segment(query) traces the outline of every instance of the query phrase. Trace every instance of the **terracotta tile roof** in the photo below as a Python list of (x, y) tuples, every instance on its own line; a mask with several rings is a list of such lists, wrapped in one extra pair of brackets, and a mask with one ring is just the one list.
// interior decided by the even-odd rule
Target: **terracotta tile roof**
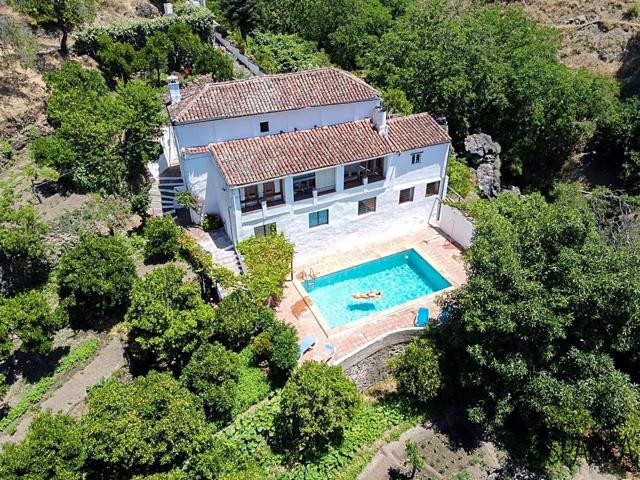
[(252, 115), (326, 105), (356, 102), (378, 98), (381, 94), (362, 80), (347, 72), (330, 67), (295, 73), (268, 75), (242, 80), (206, 84), (190, 88), (183, 88), (181, 92), (181, 101), (176, 104), (167, 106), (172, 123), (184, 123)]
[(375, 130), (368, 119), (308, 130), (289, 132), (259, 137), (215, 143), (207, 146), (194, 147), (185, 149), (185, 153), (190, 154), (210, 152), (221, 171), (228, 185), (237, 186), (261, 182), (271, 179), (351, 162), (373, 158), (396, 152), (400, 152), (448, 142), (450, 138), (433, 119), (428, 113), (388, 119), (388, 135), (384, 136)]

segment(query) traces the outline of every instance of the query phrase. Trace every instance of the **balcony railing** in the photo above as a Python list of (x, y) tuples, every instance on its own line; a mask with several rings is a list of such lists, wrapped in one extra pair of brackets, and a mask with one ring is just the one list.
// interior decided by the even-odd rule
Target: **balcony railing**
[(284, 197), (282, 193), (260, 197), (248, 198), (240, 202), (241, 209), (242, 213), (258, 210), (262, 208), (262, 203), (266, 201), (267, 208), (279, 205), (284, 204)]
[(345, 177), (344, 182), (344, 190), (349, 189), (357, 187), (363, 185), (365, 182), (365, 178), (367, 179), (367, 183), (369, 184), (385, 180), (385, 176), (381, 173), (374, 173), (369, 175), (364, 175), (349, 177)]
[(325, 187), (310, 189), (301, 190), (294, 192), (294, 201), (300, 201), (314, 197), (313, 196), (314, 190), (318, 196), (333, 193), (336, 191), (335, 185), (325, 186)]

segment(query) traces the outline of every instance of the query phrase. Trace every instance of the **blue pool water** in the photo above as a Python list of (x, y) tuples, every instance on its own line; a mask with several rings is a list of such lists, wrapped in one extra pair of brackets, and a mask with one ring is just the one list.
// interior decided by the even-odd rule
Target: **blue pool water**
[[(335, 328), (366, 316), (398, 306), (412, 300), (449, 287), (450, 283), (421, 256), (415, 250), (411, 249), (323, 276), (303, 282), (304, 287), (330, 327)], [(351, 297), (355, 293), (371, 292), (369, 291), (382, 291), (382, 297), (377, 300), (356, 300)]]

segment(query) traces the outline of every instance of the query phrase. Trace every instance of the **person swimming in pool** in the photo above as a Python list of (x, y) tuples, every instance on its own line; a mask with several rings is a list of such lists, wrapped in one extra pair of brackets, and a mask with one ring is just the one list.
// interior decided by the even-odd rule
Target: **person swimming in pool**
[(359, 293), (353, 294), (352, 297), (357, 300), (376, 300), (381, 298), (382, 296), (382, 292), (380, 291), (371, 291), (373, 292)]

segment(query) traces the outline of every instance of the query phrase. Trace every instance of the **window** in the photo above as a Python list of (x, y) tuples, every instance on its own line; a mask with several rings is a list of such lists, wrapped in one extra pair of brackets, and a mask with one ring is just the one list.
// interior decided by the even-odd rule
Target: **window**
[(426, 192), (425, 196), (429, 196), (436, 195), (439, 193), (440, 183), (440, 181), (435, 181), (437, 182), (432, 182), (427, 184), (426, 187)]
[(422, 152), (417, 152), (419, 153), (413, 153), (411, 156), (411, 164), (417, 164), (421, 163)]
[(316, 180), (315, 173), (306, 174), (293, 177), (294, 200), (296, 201), (311, 197), (316, 185)]
[(413, 201), (414, 191), (414, 187), (409, 188), (401, 190), (400, 193), (399, 198), (399, 202), (400, 204)]
[(260, 131), (261, 133), (268, 132), (269, 130), (269, 122), (267, 121), (263, 121), (265, 122), (260, 122)]
[(347, 189), (362, 185), (362, 178), (367, 177), (370, 184), (371, 183), (384, 180), (384, 157), (380, 157), (375, 159), (345, 165), (344, 170), (344, 188)]
[(309, 216), (309, 228), (318, 227), (316, 226), (325, 225), (329, 223), (329, 216), (328, 209), (310, 213)]
[(371, 198), (365, 199), (358, 202), (358, 215), (362, 215), (367, 213), (376, 212), (376, 197)]
[(277, 233), (276, 227), (276, 223), (275, 222), (267, 224), (258, 226), (254, 228), (254, 235), (257, 237), (262, 237), (272, 235), (276, 233)]

